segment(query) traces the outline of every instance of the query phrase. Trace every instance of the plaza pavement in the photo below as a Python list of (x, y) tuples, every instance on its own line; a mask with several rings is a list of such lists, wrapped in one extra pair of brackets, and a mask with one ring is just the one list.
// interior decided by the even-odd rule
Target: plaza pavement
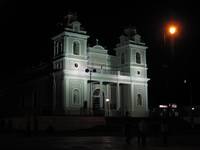
[(6, 149), (31, 150), (39, 150), (41, 149), (46, 150), (44, 149), (53, 150), (53, 149), (60, 150), (138, 150), (142, 149), (151, 150), (168, 150), (166, 149), (175, 150), (199, 150), (200, 148), (200, 135), (189, 135), (185, 136), (181, 135), (177, 136), (170, 136), (169, 139), (168, 146), (163, 146), (162, 144), (162, 140), (160, 136), (154, 137), (148, 137), (147, 139), (147, 143), (145, 147), (139, 146), (137, 144), (137, 140), (136, 138), (132, 139), (131, 144), (129, 145), (125, 143), (125, 138), (122, 136), (49, 136), (51, 135), (40, 136), (36, 135), (27, 137), (27, 136), (22, 135), (10, 134), (1, 134), (0, 137), (1, 142), (0, 143), (0, 149), (2, 150)]

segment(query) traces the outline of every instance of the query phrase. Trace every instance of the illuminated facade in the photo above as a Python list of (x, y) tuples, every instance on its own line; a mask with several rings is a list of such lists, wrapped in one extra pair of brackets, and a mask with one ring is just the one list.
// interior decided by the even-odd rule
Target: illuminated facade
[(148, 116), (148, 85), (146, 57), (146, 51), (147, 47), (141, 41), (141, 36), (133, 29), (129, 28), (124, 30), (124, 32), (120, 37), (120, 41), (115, 48), (116, 54), (115, 56), (108, 54), (108, 50), (98, 44), (98, 39), (95, 46), (88, 47), (88, 40), (89, 36), (82, 30), (80, 22), (76, 20), (68, 23), (63, 32), (52, 38), (54, 42), (53, 71), (52, 75), (53, 77), (53, 97), (52, 104), (53, 112), (57, 113), (72, 114), (78, 114), (82, 113), (91, 114), (102, 114), (114, 116), (123, 115), (128, 111), (131, 116)]

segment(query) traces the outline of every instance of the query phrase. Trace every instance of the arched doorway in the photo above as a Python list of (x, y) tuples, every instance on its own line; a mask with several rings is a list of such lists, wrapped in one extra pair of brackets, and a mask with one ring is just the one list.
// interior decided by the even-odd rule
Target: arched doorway
[[(101, 101), (100, 103), (101, 99), (101, 96), (100, 91), (102, 90), (98, 89), (95, 89), (97, 90), (94, 90), (92, 99), (93, 113), (95, 115), (104, 115), (104, 112), (101, 108)], [(103, 92), (102, 97), (104, 94)]]
[(95, 111), (96, 110), (100, 110), (100, 89), (96, 89), (93, 93), (93, 110)]

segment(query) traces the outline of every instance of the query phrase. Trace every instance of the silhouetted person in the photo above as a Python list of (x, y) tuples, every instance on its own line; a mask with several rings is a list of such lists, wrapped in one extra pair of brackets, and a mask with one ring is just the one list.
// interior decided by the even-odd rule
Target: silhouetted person
[(161, 122), (161, 126), (159, 127), (161, 127), (160, 131), (161, 129), (162, 139), (163, 137), (163, 142), (164, 146), (167, 146), (168, 142), (168, 125), (166, 120), (162, 120)]
[(147, 123), (143, 118), (138, 124), (139, 133), (138, 138), (138, 142), (139, 146), (141, 143), (143, 147), (144, 146), (146, 145), (147, 128)]
[(125, 124), (124, 128), (125, 132), (124, 130), (125, 134), (126, 142), (128, 144), (130, 144), (130, 142), (133, 136), (132, 133), (133, 128), (132, 130), (132, 125), (130, 119), (129, 114), (127, 111), (125, 114)]
[(83, 114), (86, 115), (87, 115), (87, 101), (84, 101), (83, 108)]

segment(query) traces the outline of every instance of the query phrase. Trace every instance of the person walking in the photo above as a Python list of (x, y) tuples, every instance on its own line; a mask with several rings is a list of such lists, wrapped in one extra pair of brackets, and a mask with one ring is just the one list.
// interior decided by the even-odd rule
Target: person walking
[(167, 146), (168, 142), (168, 125), (166, 120), (162, 120), (161, 123), (160, 127), (161, 129), (160, 128), (161, 132), (163, 141), (163, 145), (166, 146)]
[(147, 123), (145, 119), (142, 119), (138, 124), (139, 133), (138, 136), (138, 144), (144, 146), (146, 146), (146, 142), (147, 130)]
[(128, 144), (132, 143), (131, 142), (132, 136), (133, 138), (132, 132), (133, 128), (132, 130), (132, 125), (131, 120), (129, 116), (129, 114), (130, 113), (126, 112), (125, 117), (124, 132), (127, 145)]

